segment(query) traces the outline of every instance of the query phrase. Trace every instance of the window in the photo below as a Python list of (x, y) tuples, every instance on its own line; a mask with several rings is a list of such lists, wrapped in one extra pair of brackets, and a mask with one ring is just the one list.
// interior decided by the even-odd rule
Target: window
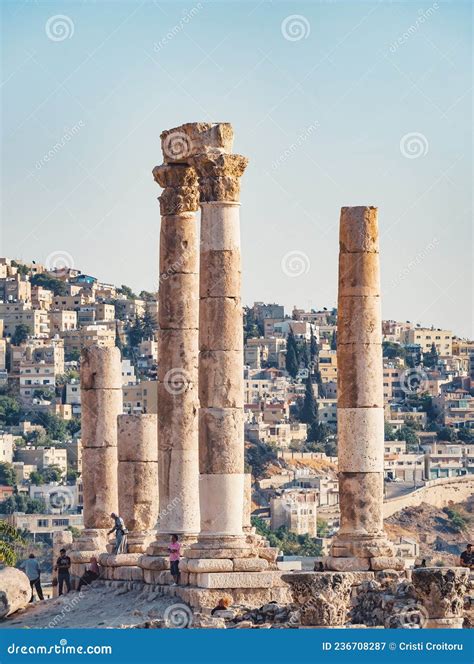
[(37, 526), (40, 527), (48, 527), (49, 522), (48, 519), (38, 519), (37, 522)]

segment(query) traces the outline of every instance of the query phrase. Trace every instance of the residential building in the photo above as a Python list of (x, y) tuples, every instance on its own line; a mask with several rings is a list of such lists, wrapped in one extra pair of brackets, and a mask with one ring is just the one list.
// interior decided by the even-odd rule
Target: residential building
[(41, 286), (31, 286), (31, 301), (34, 309), (42, 309), (47, 311), (51, 309), (53, 301), (54, 295), (52, 291)]
[(5, 516), (5, 520), (17, 529), (25, 530), (32, 534), (34, 541), (38, 540), (51, 542), (54, 533), (68, 529), (70, 527), (79, 528), (83, 528), (83, 519), (82, 514), (27, 514), (16, 512), (12, 514)]
[(448, 356), (452, 355), (452, 342), (453, 336), (451, 331), (431, 328), (421, 328), (417, 328), (405, 330), (402, 335), (403, 343), (413, 345), (420, 345), (422, 352), (430, 352), (432, 345), (434, 343), (437, 351), (440, 356)]
[(16, 460), (21, 461), (28, 465), (34, 465), (41, 471), (48, 467), (55, 466), (59, 467), (63, 475), (66, 475), (67, 471), (67, 453), (66, 449), (52, 446), (36, 447), (27, 446), (23, 448), (19, 448), (16, 453)]
[(61, 309), (63, 310), (50, 310), (49, 315), (50, 331), (51, 335), (59, 334), (67, 330), (73, 330), (77, 328), (77, 312), (73, 310)]
[(152, 414), (157, 413), (157, 381), (150, 380), (148, 381), (142, 381), (134, 385), (128, 385), (123, 387), (123, 403), (124, 413), (147, 413)]
[(14, 436), (10, 433), (0, 431), (0, 462), (5, 463), (12, 464), (13, 460), (14, 446)]
[(29, 329), (30, 335), (34, 337), (41, 337), (45, 338), (49, 336), (49, 323), (48, 312), (43, 310), (33, 309), (30, 302), (0, 302), (0, 317), (3, 321), (4, 331), (4, 336), (10, 336), (14, 334), (17, 326), (22, 325), (26, 325)]
[(310, 489), (290, 489), (282, 491), (280, 495), (271, 498), (270, 502), (271, 524), (271, 529), (275, 531), (281, 526), (285, 526), (289, 531), (299, 535), (307, 534), (311, 537), (317, 537), (317, 517), (318, 491)]

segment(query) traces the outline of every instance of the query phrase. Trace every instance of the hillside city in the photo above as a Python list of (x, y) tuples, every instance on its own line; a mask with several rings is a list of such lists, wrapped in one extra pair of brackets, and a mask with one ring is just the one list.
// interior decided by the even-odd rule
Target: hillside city
[[(57, 267), (0, 257), (0, 518), (21, 531), (26, 544), (48, 550), (54, 532), (69, 528), (76, 537), (82, 528), (80, 355), (83, 348), (92, 345), (119, 347), (122, 353), (123, 404), (125, 413), (157, 413), (157, 295), (143, 290), (137, 294), (125, 285), (113, 286), (71, 267)], [(246, 472), (252, 474), (252, 523), (284, 556), (315, 557), (325, 555), (339, 522), (337, 464), (337, 309), (286, 311), (282, 305), (257, 302), (244, 309), (244, 345)], [(385, 439), (384, 483), (386, 504), (408, 495), (432, 481), (474, 473), (474, 341), (458, 338), (454, 331), (422, 327), (415, 321), (383, 320)], [(414, 512), (398, 518), (389, 508), (386, 521), (399, 554), (414, 561), (425, 555), (436, 561), (459, 553), (471, 520), (468, 508), (450, 505), (434, 514), (420, 513), (420, 519), (444, 520), (444, 532), (453, 535), (447, 539), (421, 529)]]

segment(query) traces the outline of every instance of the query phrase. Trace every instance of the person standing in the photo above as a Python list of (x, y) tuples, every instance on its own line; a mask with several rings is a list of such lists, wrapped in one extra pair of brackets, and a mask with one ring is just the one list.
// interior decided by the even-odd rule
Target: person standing
[(116, 537), (114, 548), (112, 552), (115, 555), (120, 554), (127, 553), (127, 534), (128, 530), (125, 526), (123, 519), (118, 515), (114, 513), (111, 513), (111, 518), (114, 519), (114, 526), (108, 533), (108, 535), (115, 533)]
[(179, 565), (180, 557), (180, 550), (181, 546), (178, 540), (178, 536), (176, 534), (172, 534), (170, 544), (168, 548), (169, 552), (170, 567), (170, 571), (173, 578), (174, 583), (170, 585), (175, 586), (179, 585), (180, 577)]
[(31, 591), (31, 595), (30, 602), (33, 602), (34, 598), (34, 593), (33, 588), (35, 588), (38, 595), (39, 600), (44, 600), (44, 598), (42, 590), (40, 577), (41, 573), (40, 565), (39, 564), (33, 553), (31, 553), (28, 559), (23, 562), (20, 566), (24, 571), (28, 578), (30, 582)]
[(63, 585), (66, 585), (67, 592), (71, 591), (70, 569), (71, 565), (71, 561), (70, 557), (66, 553), (66, 549), (62, 548), (60, 551), (60, 555), (56, 562), (55, 571), (59, 572), (58, 573), (58, 595), (63, 595)]

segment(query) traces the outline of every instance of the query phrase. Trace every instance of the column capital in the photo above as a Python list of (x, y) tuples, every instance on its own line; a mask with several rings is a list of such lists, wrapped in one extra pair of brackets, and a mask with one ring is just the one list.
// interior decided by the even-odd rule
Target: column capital
[(195, 170), (190, 166), (182, 164), (164, 164), (153, 169), (153, 175), (155, 180), (164, 190), (159, 198), (160, 204), (160, 211), (163, 216), (180, 214), (184, 212), (192, 212), (197, 211), (199, 199), (198, 182)]
[(208, 153), (194, 156), (189, 159), (189, 163), (195, 168), (199, 178), (200, 200), (202, 202), (224, 201), (231, 202), (238, 202), (240, 197), (240, 178), (243, 174), (248, 163), (248, 159), (242, 155), (232, 154), (212, 154)]

